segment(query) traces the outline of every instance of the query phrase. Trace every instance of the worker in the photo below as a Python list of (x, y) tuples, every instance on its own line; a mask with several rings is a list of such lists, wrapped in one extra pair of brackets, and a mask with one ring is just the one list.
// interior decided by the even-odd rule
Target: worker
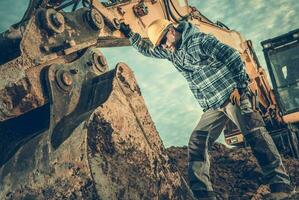
[(276, 196), (287, 196), (292, 190), (289, 176), (284, 167), (279, 153), (272, 139), (266, 129), (261, 115), (253, 108), (247, 93), (248, 79), (245, 68), (238, 51), (218, 41), (214, 36), (200, 32), (197, 28), (190, 23), (184, 21), (176, 24), (164, 19), (157, 19), (150, 24), (147, 28), (147, 32), (150, 42), (141, 38), (140, 34), (133, 32), (129, 25), (122, 23), (120, 29), (123, 34), (128, 37), (133, 47), (137, 49), (143, 55), (155, 58), (166, 59), (172, 62), (174, 66), (186, 79), (193, 94), (204, 111), (197, 125), (191, 135), (188, 146), (188, 171), (190, 187), (195, 198), (200, 199), (216, 199), (216, 195), (213, 189), (210, 179), (210, 164), (208, 152), (209, 147), (219, 136), (228, 120), (233, 121), (242, 132), (246, 140), (250, 145), (254, 154), (258, 161), (269, 184), (271, 191)]

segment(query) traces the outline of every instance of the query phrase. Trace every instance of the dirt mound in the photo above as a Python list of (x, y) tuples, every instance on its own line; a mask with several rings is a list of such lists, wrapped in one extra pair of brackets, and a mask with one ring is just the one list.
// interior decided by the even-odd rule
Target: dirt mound
[[(211, 177), (215, 192), (216, 192), (219, 199), (265, 199), (268, 192), (269, 194), (269, 188), (264, 183), (261, 169), (258, 165), (256, 160), (251, 151), (250, 148), (238, 148), (230, 149), (223, 145), (218, 143), (216, 143), (212, 148), (210, 152), (211, 168)], [(188, 180), (187, 171), (187, 147), (169, 147), (167, 150), (172, 162), (177, 165), (179, 169), (182, 173), (186, 180)], [(283, 162), (291, 177), (292, 182), (295, 186), (299, 186), (299, 161), (291, 158), (283, 158)], [(294, 199), (299, 199), (299, 196), (291, 198)]]

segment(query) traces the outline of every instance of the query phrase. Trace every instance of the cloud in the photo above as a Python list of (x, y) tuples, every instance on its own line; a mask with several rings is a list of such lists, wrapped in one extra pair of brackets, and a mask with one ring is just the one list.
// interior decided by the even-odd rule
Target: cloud
[(259, 59), (264, 67), (266, 67), (264, 60), (260, 43), (262, 41), (282, 34), (299, 27), (299, 23), (298, 19), (299, 15), (299, 4), (294, 0), (282, 0), (278, 1), (274, 0), (263, 0), (240, 1), (232, 0), (234, 1), (224, 0), (212, 0), (201, 2), (194, 0), (189, 0), (189, 3), (200, 8), (202, 13), (214, 21), (218, 20), (222, 22), (232, 29), (239, 31), (246, 38), (252, 40)]

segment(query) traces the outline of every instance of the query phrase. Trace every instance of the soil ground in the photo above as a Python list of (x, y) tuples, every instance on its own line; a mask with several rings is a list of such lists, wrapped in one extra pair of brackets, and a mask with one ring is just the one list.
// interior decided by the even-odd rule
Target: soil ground
[[(214, 189), (217, 194), (218, 199), (268, 199), (266, 196), (269, 194), (269, 190), (268, 186), (264, 184), (261, 169), (258, 165), (256, 160), (251, 151), (250, 148), (235, 148), (231, 149), (221, 144), (215, 143), (210, 152), (211, 170), (210, 174)], [(182, 174), (188, 182), (187, 169), (187, 147), (169, 147), (167, 150), (172, 162), (177, 165)], [(299, 187), (299, 160), (288, 158), (283, 158), (283, 162), (291, 178), (293, 185)], [(287, 199), (299, 199), (299, 195), (297, 194)]]

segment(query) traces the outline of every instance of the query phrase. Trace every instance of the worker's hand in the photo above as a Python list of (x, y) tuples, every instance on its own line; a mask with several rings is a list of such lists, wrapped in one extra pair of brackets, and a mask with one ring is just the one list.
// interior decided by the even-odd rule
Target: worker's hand
[(241, 96), (237, 88), (235, 88), (231, 94), (230, 97), (230, 101), (233, 105), (237, 104), (236, 105), (240, 106), (240, 100)]
[(121, 23), (120, 26), (120, 30), (128, 39), (133, 33), (129, 25), (124, 23)]

